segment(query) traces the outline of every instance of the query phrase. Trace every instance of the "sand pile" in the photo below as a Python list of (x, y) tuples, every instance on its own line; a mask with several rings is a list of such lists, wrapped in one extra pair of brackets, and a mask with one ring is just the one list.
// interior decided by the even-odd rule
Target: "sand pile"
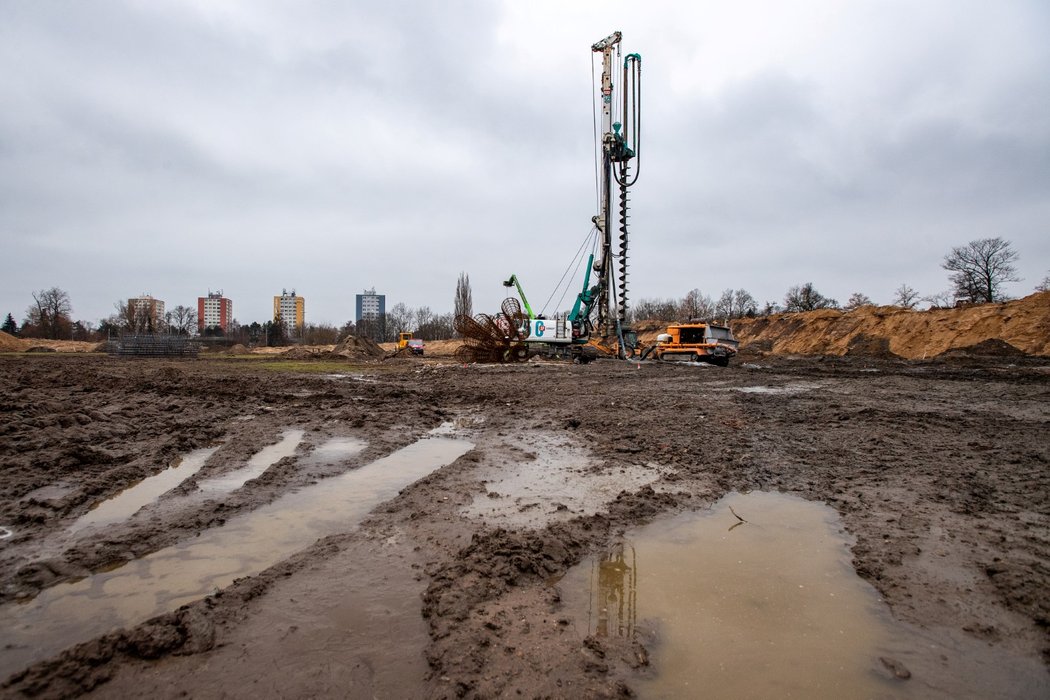
[(295, 346), (281, 353), (281, 357), (287, 359), (309, 359), (317, 356), (317, 353), (313, 352), (307, 348), (302, 346)]
[(19, 352), (24, 351), (26, 347), (26, 343), (22, 340), (4, 332), (0, 331), (0, 352)]
[(348, 336), (337, 344), (331, 354), (350, 359), (359, 360), (382, 359), (386, 353), (376, 342), (366, 337)]
[(232, 355), (238, 355), (249, 354), (250, 350), (242, 344), (238, 343), (230, 347), (226, 350), (226, 353)]
[[(932, 358), (953, 349), (973, 348), (987, 341), (1000, 341), (1027, 355), (1050, 356), (1050, 292), (1042, 292), (1011, 302), (977, 305), (964, 308), (912, 311), (895, 307), (862, 307), (854, 311), (826, 310), (736, 320), (730, 323), (743, 349), (755, 345), (776, 354), (821, 355), (871, 355), (883, 357), (898, 356), (909, 359)], [(986, 354), (994, 349), (977, 350)]]

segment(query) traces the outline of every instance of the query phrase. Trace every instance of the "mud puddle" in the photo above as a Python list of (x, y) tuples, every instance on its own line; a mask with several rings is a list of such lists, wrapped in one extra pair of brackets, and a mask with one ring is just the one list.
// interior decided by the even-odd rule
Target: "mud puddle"
[(784, 385), (776, 386), (767, 386), (763, 385), (740, 387), (734, 387), (732, 390), (744, 393), (775, 394), (787, 395), (803, 393), (820, 388), (820, 384), (809, 382), (797, 382)]
[(332, 464), (356, 455), (367, 447), (367, 442), (357, 438), (349, 437), (333, 437), (314, 448), (312, 452), (300, 461), (307, 464)]
[(244, 467), (223, 475), (202, 481), (198, 485), (201, 491), (208, 493), (227, 493), (238, 489), (248, 481), (258, 477), (279, 460), (293, 455), (306, 432), (300, 429), (284, 431), (280, 441), (264, 448), (252, 456)]
[(322, 537), (350, 530), (376, 505), (396, 495), (402, 488), (458, 458), (474, 446), (468, 441), (437, 437), (424, 439), (358, 469), (282, 497), (275, 502), (229, 520), (224, 526), (200, 533), (199, 537), (158, 551), (111, 571), (99, 573), (83, 580), (46, 589), (29, 603), (9, 605), (0, 610), (0, 625), (5, 631), (4, 647), (0, 651), (0, 678), (76, 643), (86, 641), (114, 629), (132, 625), (212, 593), (230, 584), (234, 579), (258, 573)]
[(143, 507), (153, 502), (164, 493), (178, 485), (201, 469), (218, 447), (212, 447), (193, 451), (179, 458), (175, 464), (160, 473), (145, 479), (114, 497), (101, 503), (81, 517), (70, 526), (70, 532), (77, 532), (89, 528), (121, 522), (129, 518)]
[(850, 562), (849, 541), (834, 509), (780, 493), (729, 494), (709, 511), (681, 515), (637, 529), (610, 551), (573, 569), (559, 584), (568, 610), (574, 612), (580, 634), (636, 638), (650, 649), (652, 675), (634, 684), (641, 698), (714, 697), (788, 697), (811, 698), (876, 697), (915, 698), (942, 697), (1027, 697), (1044, 683), (1039, 665), (993, 657), (979, 643), (932, 638), (896, 622), (874, 589), (855, 574)]
[(601, 471), (596, 468), (597, 463), (587, 450), (560, 436), (539, 433), (528, 435), (514, 444), (522, 450), (521, 456), (510, 456), (487, 471), (480, 472), (478, 476), (486, 481), (486, 493), (476, 495), (470, 504), (461, 509), (461, 514), (497, 526), (541, 528), (553, 521), (593, 514), (601, 510), (623, 490), (636, 490), (659, 479), (663, 472), (659, 465), (651, 463)]

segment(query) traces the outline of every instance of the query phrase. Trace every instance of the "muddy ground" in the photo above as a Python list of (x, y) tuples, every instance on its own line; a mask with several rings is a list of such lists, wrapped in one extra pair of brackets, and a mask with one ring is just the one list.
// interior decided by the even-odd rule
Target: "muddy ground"
[[(600, 361), (584, 366), (533, 362), (509, 367), (465, 366), (429, 357), (363, 364), (213, 357), (181, 361), (115, 359), (98, 355), (0, 355), (0, 535), (0, 618), (40, 592), (193, 538), (294, 490), (360, 467), (440, 427), (475, 444), (469, 452), (373, 509), (367, 518), (262, 571), (170, 613), (41, 657), (3, 680), (4, 696), (195, 697), (629, 697), (637, 680), (655, 672), (657, 639), (592, 637), (563, 603), (558, 577), (633, 527), (668, 514), (707, 507), (730, 491), (778, 490), (831, 505), (852, 535), (854, 569), (878, 590), (896, 618), (956, 651), (931, 660), (907, 659), (911, 677), (927, 697), (959, 695), (952, 679), (960, 665), (984, 664), (1026, 676), (1014, 685), (997, 685), (1002, 697), (1043, 697), (1050, 679), (1050, 364), (1045, 360), (988, 357), (916, 362), (861, 359), (744, 358), (729, 369)], [(198, 475), (127, 520), (77, 538), (67, 530), (84, 512), (198, 447), (219, 446)], [(290, 427), (307, 431), (299, 451), (224, 498), (187, 499), (202, 480), (237, 468)], [(499, 493), (497, 483), (543, 483), (545, 470), (561, 468), (542, 452), (548, 444), (585, 461), (566, 471), (565, 494)], [(362, 438), (369, 447), (345, 461), (309, 462), (307, 454), (331, 435)], [(33, 653), (8, 642), (2, 652)]]

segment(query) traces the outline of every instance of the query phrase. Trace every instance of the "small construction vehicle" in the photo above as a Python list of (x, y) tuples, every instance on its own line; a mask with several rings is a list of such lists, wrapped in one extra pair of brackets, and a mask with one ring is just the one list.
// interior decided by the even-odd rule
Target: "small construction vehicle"
[(705, 362), (725, 367), (737, 352), (739, 344), (729, 327), (705, 322), (692, 321), (685, 323), (672, 324), (667, 327), (667, 332), (657, 336), (655, 344), (644, 351), (640, 359), (646, 359), (651, 353), (656, 360), (667, 361)]
[(413, 333), (409, 332), (401, 332), (399, 336), (397, 347), (399, 351), (407, 348), (412, 354), (420, 355), (424, 355), (424, 340), (413, 338)]

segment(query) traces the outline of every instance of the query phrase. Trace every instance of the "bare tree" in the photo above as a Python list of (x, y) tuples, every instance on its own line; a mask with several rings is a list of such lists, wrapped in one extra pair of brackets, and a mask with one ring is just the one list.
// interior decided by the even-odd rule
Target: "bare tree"
[(148, 304), (130, 304), (123, 300), (114, 303), (116, 314), (108, 319), (116, 326), (122, 328), (125, 332), (133, 334), (151, 333), (155, 328)]
[(932, 294), (922, 298), (922, 300), (930, 304), (932, 308), (949, 308), (953, 306), (953, 293), (951, 290), (948, 290)]
[(920, 300), (918, 293), (906, 283), (902, 283), (899, 288), (895, 291), (895, 295), (893, 301), (893, 305), (909, 309), (913, 309)]
[(177, 305), (165, 314), (165, 320), (171, 333), (178, 335), (190, 335), (197, 326), (197, 314), (195, 310), (189, 307), (182, 305)]
[(715, 307), (714, 315), (719, 318), (726, 319), (739, 318), (748, 315), (755, 315), (757, 308), (757, 304), (751, 294), (743, 289), (737, 290), (727, 289), (721, 295)]
[(414, 325), (417, 330), (427, 326), (432, 323), (435, 316), (429, 306), (421, 306), (413, 311), (414, 321)]
[(386, 327), (387, 341), (397, 340), (399, 334), (408, 331), (413, 320), (413, 313), (404, 303), (399, 302), (386, 312)]
[(651, 320), (672, 321), (679, 317), (680, 303), (672, 299), (642, 299), (635, 304), (631, 312), (633, 319), (637, 321)]
[(27, 308), (25, 326), (36, 329), (36, 334), (43, 338), (56, 339), (70, 337), (72, 308), (69, 294), (56, 286), (52, 288), (33, 293), (34, 304)]
[(473, 316), (472, 303), (472, 294), (469, 277), (465, 272), (461, 272), (457, 282), (453, 314), (456, 316)]
[(757, 302), (749, 292), (744, 289), (738, 289), (735, 293), (735, 304), (738, 310), (739, 317), (754, 317), (757, 313)]
[(1001, 288), (1008, 282), (1019, 281), (1014, 264), (1019, 255), (1012, 249), (1010, 242), (999, 237), (974, 240), (963, 246), (954, 247), (949, 254), (945, 256), (942, 267), (951, 273), (949, 277), (957, 298), (976, 303), (990, 303), (1006, 299)]
[(714, 316), (714, 305), (710, 297), (704, 294), (698, 289), (694, 288), (685, 295), (679, 305), (679, 317), (684, 320), (695, 319), (708, 319)]
[(838, 302), (834, 299), (825, 297), (816, 290), (810, 281), (802, 285), (793, 286), (788, 291), (784, 300), (784, 310), (788, 312), (801, 312), (827, 308), (838, 308)]
[(873, 301), (865, 294), (858, 292), (854, 292), (849, 298), (846, 304), (843, 308), (847, 311), (851, 311), (864, 306), (869, 306), (873, 305)]
[(334, 325), (323, 323), (318, 324), (306, 324), (303, 330), (302, 336), (305, 344), (312, 345), (327, 345), (336, 343), (340, 331)]
[(1035, 287), (1035, 291), (1039, 292), (1043, 292), (1050, 291), (1050, 274), (1046, 275), (1042, 281)]

